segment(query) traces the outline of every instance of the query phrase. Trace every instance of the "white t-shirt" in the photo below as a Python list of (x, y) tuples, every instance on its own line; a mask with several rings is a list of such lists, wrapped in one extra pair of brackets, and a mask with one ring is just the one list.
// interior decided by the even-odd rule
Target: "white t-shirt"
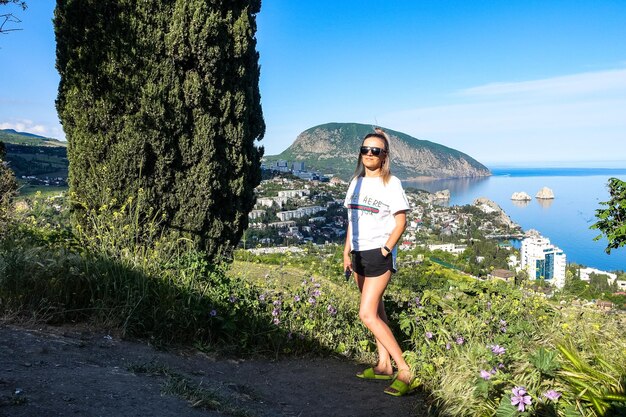
[(352, 180), (348, 189), (344, 203), (344, 207), (348, 208), (348, 219), (350, 223), (351, 234), (349, 238), (351, 242), (351, 250), (358, 251), (370, 250), (383, 247), (395, 226), (394, 214), (400, 211), (404, 211), (410, 208), (400, 180), (392, 175), (387, 184), (384, 184), (381, 177), (358, 177)]

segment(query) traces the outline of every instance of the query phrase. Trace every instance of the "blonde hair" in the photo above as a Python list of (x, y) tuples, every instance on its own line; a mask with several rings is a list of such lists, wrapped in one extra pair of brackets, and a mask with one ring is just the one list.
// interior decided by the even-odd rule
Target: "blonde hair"
[[(367, 138), (374, 137), (380, 139), (384, 142), (384, 155), (381, 166), (381, 175), (384, 185), (388, 183), (391, 176), (390, 163), (390, 151), (389, 144), (390, 142), (389, 137), (383, 129), (378, 127), (374, 129), (374, 133), (367, 134), (363, 139), (361, 145), (361, 147)], [(363, 177), (365, 174), (365, 168), (362, 159), (363, 155), (359, 152), (359, 154), (356, 168), (351, 180), (358, 177)]]

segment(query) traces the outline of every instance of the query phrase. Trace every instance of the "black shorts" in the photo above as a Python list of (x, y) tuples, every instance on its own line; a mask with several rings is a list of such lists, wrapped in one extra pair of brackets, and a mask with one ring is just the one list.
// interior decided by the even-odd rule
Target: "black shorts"
[(396, 272), (394, 271), (392, 253), (384, 257), (381, 251), (381, 247), (369, 250), (361, 251), (352, 251), (352, 265), (353, 271), (359, 275), (366, 277), (376, 277), (382, 275), (388, 271)]

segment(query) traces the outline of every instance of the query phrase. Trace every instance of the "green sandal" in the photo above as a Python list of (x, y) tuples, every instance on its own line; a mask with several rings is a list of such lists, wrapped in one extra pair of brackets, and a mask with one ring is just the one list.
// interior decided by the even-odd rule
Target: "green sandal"
[(371, 367), (366, 369), (361, 373), (357, 373), (356, 375), (357, 377), (362, 379), (377, 380), (389, 380), (393, 379), (393, 375), (384, 374), (380, 374), (375, 372), (373, 367)]
[(419, 385), (415, 378), (408, 384), (396, 378), (393, 381), (391, 385), (384, 390), (385, 393), (396, 397), (400, 397), (408, 394), (415, 390)]

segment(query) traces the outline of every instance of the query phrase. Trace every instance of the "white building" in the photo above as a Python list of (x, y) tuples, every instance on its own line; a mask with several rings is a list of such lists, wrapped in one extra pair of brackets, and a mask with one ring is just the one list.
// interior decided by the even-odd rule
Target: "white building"
[(281, 197), (285, 197), (289, 198), (300, 197), (310, 194), (310, 190), (306, 189), (300, 189), (298, 190), (284, 190), (278, 191), (278, 196)]
[(455, 244), (451, 243), (447, 243), (449, 244), (431, 244), (427, 245), (428, 250), (432, 251), (439, 250), (446, 252), (453, 252), (455, 249)]
[(580, 279), (583, 281), (590, 282), (590, 274), (604, 275), (608, 276), (607, 281), (609, 285), (613, 285), (613, 283), (617, 283), (616, 284), (618, 291), (622, 291), (626, 290), (626, 280), (617, 280), (617, 274), (592, 268), (580, 268)]
[(295, 171), (305, 171), (305, 163), (301, 161), (297, 161), (292, 163), (292, 170)]
[(563, 287), (565, 283), (566, 255), (562, 250), (550, 243), (549, 239), (539, 236), (531, 236), (524, 239), (521, 246), (521, 268), (527, 272), (530, 280), (538, 280), (543, 278), (546, 282), (559, 288)]
[(253, 220), (257, 219), (261, 217), (265, 214), (265, 210), (252, 210), (248, 215), (249, 219)]
[(430, 251), (440, 250), (446, 252), (452, 253), (457, 255), (463, 253), (467, 247), (467, 245), (456, 245), (452, 243), (447, 243), (449, 244), (430, 244), (427, 246)]
[(272, 228), (281, 229), (287, 229), (291, 227), (295, 227), (297, 222), (293, 221), (282, 221), (280, 222), (273, 222), (268, 224), (267, 226)]
[(256, 203), (258, 204), (256, 205), (270, 207), (273, 205), (274, 201), (272, 198), (259, 198)]
[(507, 260), (507, 265), (508, 265), (510, 269), (514, 269), (515, 271), (519, 271), (520, 269), (520, 261), (517, 259), (516, 255), (510, 255)]
[(304, 216), (296, 210), (290, 210), (288, 211), (283, 211), (276, 213), (277, 217), (283, 222), (291, 219), (300, 218)]
[(307, 207), (302, 207), (295, 210), (286, 211), (282, 211), (277, 213), (278, 218), (282, 221), (309, 216), (318, 212), (326, 209), (320, 206), (309, 206)]
[(283, 207), (283, 205), (287, 203), (288, 199), (288, 197), (283, 196), (279, 196), (277, 197), (270, 197), (258, 198), (256, 202), (258, 206), (272, 207), (275, 202), (279, 207)]
[(608, 284), (612, 285), (615, 280), (617, 279), (617, 275), (613, 273), (608, 272), (593, 268), (580, 268), (580, 279), (583, 281), (590, 282), (590, 274), (602, 275), (606, 275)]

